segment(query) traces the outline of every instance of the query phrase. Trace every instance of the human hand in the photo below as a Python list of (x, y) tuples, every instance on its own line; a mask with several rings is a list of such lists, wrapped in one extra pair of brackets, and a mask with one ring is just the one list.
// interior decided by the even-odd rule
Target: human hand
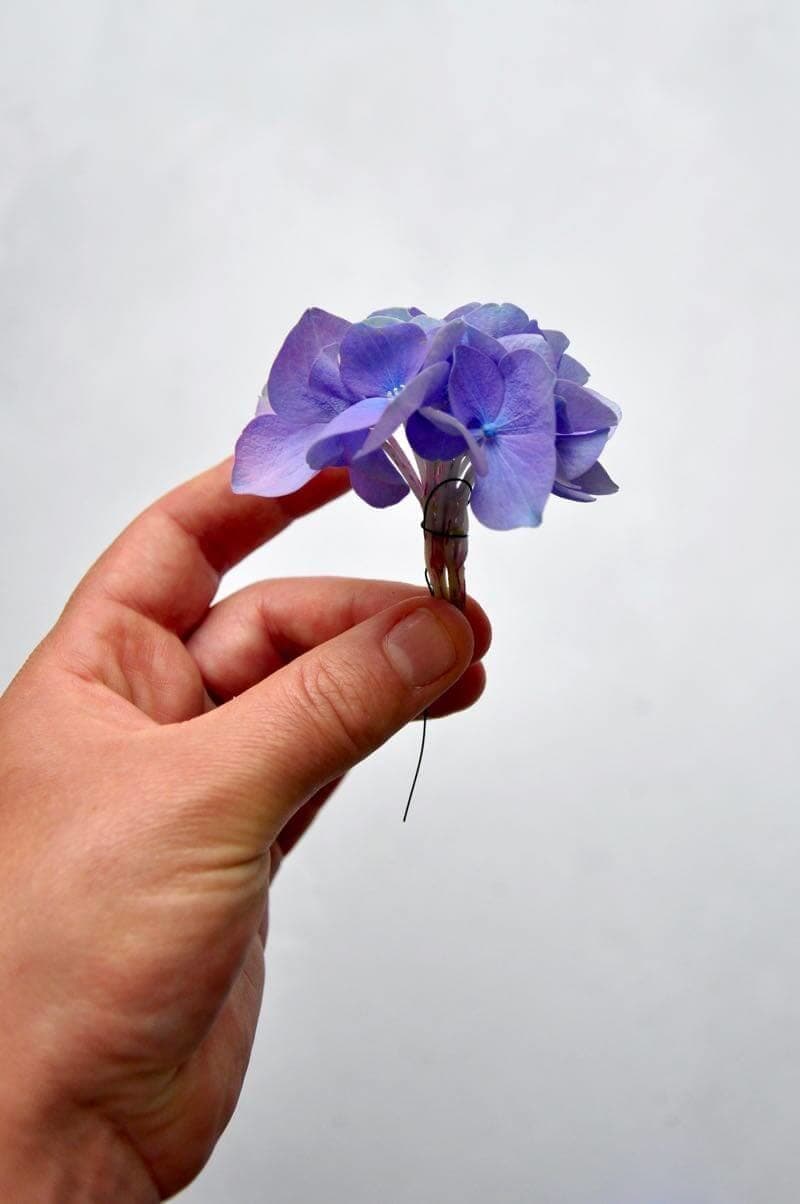
[(134, 521), (83, 579), (58, 622), (0, 700), (0, 845), (5, 853), (0, 888), (0, 1050), (5, 1068), (0, 1093), (0, 1198), (16, 1202), (151, 1201), (171, 1195), (197, 1175), (230, 1117), (241, 1089), (260, 1007), (269, 880), (344, 773), (427, 707), (433, 717), (470, 705), (482, 692), (490, 626), (473, 602), (466, 616), (408, 585), (331, 578), (263, 581), (210, 606), (224, 571), (293, 520), (345, 492), (347, 474), (331, 470), (279, 502), (231, 494), (227, 463), (176, 489)]

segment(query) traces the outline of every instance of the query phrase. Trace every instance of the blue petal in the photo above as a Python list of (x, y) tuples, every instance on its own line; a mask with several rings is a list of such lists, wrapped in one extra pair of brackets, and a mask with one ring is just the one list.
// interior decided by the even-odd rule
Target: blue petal
[(500, 363), (499, 369), (504, 380), (505, 388), (502, 408), (495, 419), (499, 434), (524, 433), (534, 431), (546, 431), (552, 442), (555, 435), (555, 405), (553, 395), (555, 374), (540, 354), (527, 349), (521, 349), (508, 353)]
[(557, 403), (559, 433), (584, 433), (616, 427), (619, 420), (618, 410), (613, 405), (592, 390), (565, 380), (558, 380), (555, 389)]
[(473, 424), (481, 426), (488, 422), (494, 421), (503, 404), (504, 394), (504, 379), (495, 362), (490, 357), (470, 346), (464, 345), (456, 347), (448, 389), (452, 413), (466, 426)]
[(551, 348), (544, 336), (533, 332), (527, 332), (519, 334), (502, 336), (498, 341), (506, 354), (516, 350), (525, 349), (535, 351), (555, 370), (556, 364)]
[(597, 497), (579, 487), (576, 487), (574, 483), (568, 484), (556, 480), (553, 485), (552, 492), (555, 496), (568, 500), (585, 503), (594, 502)]
[(438, 399), (443, 395), (449, 372), (449, 366), (444, 363), (437, 363), (423, 370), (405, 386), (394, 400), (386, 404), (383, 412), (372, 429), (363, 446), (363, 452), (367, 454), (375, 451), (405, 422), (422, 406)]
[(476, 480), (471, 498), (471, 507), (476, 517), (483, 525), (495, 529), (510, 529), (523, 526), (536, 526), (540, 524), (544, 507), (554, 484), (556, 461), (555, 446), (551, 435), (545, 429), (526, 433), (508, 435), (487, 440), (485, 445), (488, 459), (488, 473)]
[(557, 473), (559, 480), (571, 482), (587, 473), (597, 461), (604, 448), (609, 436), (609, 430), (577, 435), (561, 435), (556, 438), (556, 446), (558, 461)]
[(317, 469), (309, 466), (306, 459), (308, 448), (325, 424), (297, 423), (275, 414), (261, 414), (250, 422), (237, 441), (232, 478), (232, 488), (235, 493), (254, 494), (266, 497), (277, 497), (292, 493), (316, 475)]
[(314, 360), (309, 376), (309, 392), (329, 409), (331, 416), (356, 400), (342, 381), (338, 359), (338, 345), (332, 344), (321, 351)]
[(387, 396), (404, 385), (419, 371), (427, 351), (427, 340), (423, 331), (411, 322), (397, 322), (379, 329), (364, 323), (352, 325), (342, 340), (340, 353), (341, 375), (346, 386), (359, 398)]
[(451, 434), (461, 438), (466, 446), (465, 450), (469, 452), (472, 463), (478, 474), (483, 475), (487, 472), (487, 463), (486, 454), (483, 447), (476, 439), (475, 432), (461, 422), (450, 413), (443, 409), (426, 406), (421, 409), (419, 413), (440, 431), (446, 434)]
[(557, 374), (559, 378), (568, 380), (580, 385), (585, 385), (589, 378), (589, 373), (587, 369), (574, 358), (563, 353), (557, 366)]
[(371, 312), (368, 316), (367, 320), (377, 317), (388, 317), (403, 321), (409, 321), (412, 316), (412, 312), (408, 308), (400, 307), (385, 307)]
[(428, 336), (432, 335), (435, 331), (444, 326), (443, 321), (425, 314), (418, 314), (411, 317), (411, 322), (415, 325), (419, 326)]
[(504, 347), (497, 338), (478, 329), (465, 321), (463, 343), (483, 353), (496, 362), (500, 360), (506, 352)]
[(395, 504), (403, 499), (409, 493), (409, 487), (388, 459), (383, 451), (378, 451), (370, 455), (353, 461), (349, 468), (351, 483), (354, 490), (360, 497), (371, 505), (380, 508)]
[[(439, 460), (449, 461), (467, 452), (467, 443), (461, 434), (448, 434), (429, 421), (421, 411), (417, 411), (408, 420), (406, 426), (406, 434), (410, 445), (414, 452), (423, 459), (431, 462)], [(425, 407), (425, 410), (436, 408), (441, 407)]]
[(618, 492), (619, 488), (599, 462), (593, 465), (588, 471), (578, 478), (571, 482), (571, 486), (577, 486), (581, 489), (600, 496), (611, 495)]
[(502, 335), (508, 335), (526, 332), (530, 321), (524, 310), (519, 307), (509, 303), (498, 304), (490, 302), (470, 311), (465, 319), (468, 324), (496, 338)]
[(287, 336), (272, 366), (266, 388), (259, 399), (258, 413), (265, 413), (270, 405), (274, 413), (301, 420), (314, 421), (325, 420), (329, 406), (309, 394), (308, 383), (309, 375), (315, 359), (322, 349), (341, 340), (352, 324), (317, 307), (307, 310)]
[(448, 322), (462, 317), (468, 313), (480, 308), (481, 303), (477, 302), (471, 302), (463, 305), (446, 314), (444, 320)]
[(555, 330), (545, 330), (540, 331), (549, 343), (557, 365), (570, 343), (569, 338), (562, 332)]
[(461, 320), (457, 319), (439, 326), (437, 330), (429, 335), (429, 342), (425, 360), (425, 366), (448, 360), (452, 355), (457, 344), (462, 340), (465, 330), (464, 324)]
[[(315, 432), (314, 438), (308, 447), (308, 463), (317, 470), (330, 465), (348, 463), (350, 455), (361, 448), (366, 434), (380, 418), (389, 404), (388, 398), (366, 398), (347, 408)], [(362, 436), (354, 443), (349, 437), (355, 434)]]

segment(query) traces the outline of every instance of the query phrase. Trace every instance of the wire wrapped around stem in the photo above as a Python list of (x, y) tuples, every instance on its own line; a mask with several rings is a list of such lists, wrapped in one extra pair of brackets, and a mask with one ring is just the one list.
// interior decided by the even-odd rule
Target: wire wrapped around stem
[(453, 469), (457, 462), (440, 462), (433, 466), (432, 479), (424, 482), (426, 488), (421, 525), (425, 536), (426, 581), (433, 596), (443, 598), (463, 611), (466, 603), (465, 565), (468, 551), (468, 506), (473, 484), (467, 475), (454, 475)]

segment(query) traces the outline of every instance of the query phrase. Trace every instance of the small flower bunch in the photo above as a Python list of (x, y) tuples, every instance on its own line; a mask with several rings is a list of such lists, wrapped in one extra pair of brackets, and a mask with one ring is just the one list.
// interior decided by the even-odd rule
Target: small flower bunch
[(319, 309), (308, 309), (287, 337), (273, 365), (255, 415), (237, 442), (232, 484), (235, 492), (274, 497), (293, 492), (327, 466), (347, 466), (354, 491), (373, 507), (396, 504), (411, 491), (422, 505), (427, 579), (432, 592), (463, 608), (469, 509), (482, 524), (495, 530), (539, 525), (549, 494), (584, 503), (618, 490), (598, 459), (621, 417), (618, 407), (587, 386), (589, 372), (566, 351), (570, 341), (560, 331), (544, 330), (516, 305), (469, 303), (436, 320), (415, 308), (380, 309), (355, 324)]

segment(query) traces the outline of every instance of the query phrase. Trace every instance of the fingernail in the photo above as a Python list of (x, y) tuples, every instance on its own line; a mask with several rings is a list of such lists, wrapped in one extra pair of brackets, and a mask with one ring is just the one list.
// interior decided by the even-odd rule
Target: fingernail
[(387, 634), (384, 643), (387, 656), (400, 677), (408, 686), (423, 686), (435, 681), (454, 667), (458, 655), (456, 647), (447, 629), (429, 609), (421, 608), (401, 620)]

